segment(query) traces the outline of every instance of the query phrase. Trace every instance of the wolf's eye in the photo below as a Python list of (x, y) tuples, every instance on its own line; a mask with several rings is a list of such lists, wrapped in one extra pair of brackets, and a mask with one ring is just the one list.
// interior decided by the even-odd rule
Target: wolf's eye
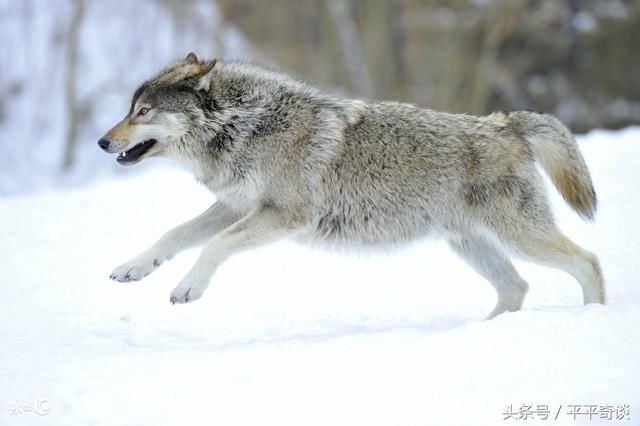
[(141, 116), (146, 114), (147, 112), (148, 114), (149, 108), (142, 108), (138, 111), (140, 112), (137, 114)]

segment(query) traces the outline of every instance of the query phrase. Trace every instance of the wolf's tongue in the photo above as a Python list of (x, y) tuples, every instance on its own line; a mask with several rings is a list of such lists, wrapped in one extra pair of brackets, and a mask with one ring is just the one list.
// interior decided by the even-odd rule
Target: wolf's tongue
[(150, 139), (139, 144), (127, 151), (120, 153), (117, 158), (117, 161), (122, 164), (128, 164), (133, 163), (137, 160), (149, 150), (157, 141), (153, 139)]

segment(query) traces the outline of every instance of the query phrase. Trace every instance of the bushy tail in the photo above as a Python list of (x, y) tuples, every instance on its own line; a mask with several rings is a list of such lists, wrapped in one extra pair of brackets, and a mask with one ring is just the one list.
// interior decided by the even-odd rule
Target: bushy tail
[(568, 204), (582, 217), (589, 220), (593, 219), (597, 206), (597, 199), (588, 169), (576, 143), (569, 129), (558, 119), (550, 115), (524, 111), (510, 112), (508, 116), (512, 124), (523, 137), (531, 144), (535, 158), (540, 164)]

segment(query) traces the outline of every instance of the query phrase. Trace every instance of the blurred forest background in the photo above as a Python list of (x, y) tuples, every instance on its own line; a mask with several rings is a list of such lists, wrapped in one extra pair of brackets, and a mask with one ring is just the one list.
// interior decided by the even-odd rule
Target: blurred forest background
[(445, 111), (485, 114), (495, 110), (530, 109), (555, 113), (577, 133), (596, 128), (618, 128), (640, 122), (640, 0), (319, 0), (315, 1), (203, 0), (147, 0), (116, 2), (105, 0), (0, 0), (0, 195), (27, 192), (47, 187), (53, 183), (79, 184), (98, 174), (123, 171), (95, 147), (98, 138), (127, 112), (128, 100), (137, 85), (167, 63), (193, 50), (201, 56), (250, 59), (268, 63), (345, 96), (399, 100)]

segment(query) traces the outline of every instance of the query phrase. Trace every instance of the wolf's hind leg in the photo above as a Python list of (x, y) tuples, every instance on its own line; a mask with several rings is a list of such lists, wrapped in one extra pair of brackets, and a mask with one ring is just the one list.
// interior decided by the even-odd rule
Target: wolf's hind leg
[(527, 259), (539, 264), (563, 270), (573, 276), (578, 282), (582, 288), (584, 304), (593, 303), (605, 304), (604, 281), (598, 257), (574, 243), (557, 229), (546, 232), (537, 232), (522, 234), (514, 241), (507, 243), (512, 246)]
[(495, 307), (486, 319), (490, 319), (506, 311), (516, 311), (520, 309), (528, 288), (528, 284), (520, 276), (511, 262), (501, 250), (481, 236), (467, 236), (459, 238), (453, 238), (448, 240), (451, 247), (466, 263), (491, 283), (497, 293), (498, 301)]
[(111, 274), (110, 279), (122, 282), (140, 280), (152, 272), (166, 260), (170, 259), (181, 251), (204, 243), (217, 233), (234, 223), (240, 217), (222, 203), (217, 202), (197, 217), (182, 224), (166, 233), (151, 247), (136, 257), (116, 268)]

